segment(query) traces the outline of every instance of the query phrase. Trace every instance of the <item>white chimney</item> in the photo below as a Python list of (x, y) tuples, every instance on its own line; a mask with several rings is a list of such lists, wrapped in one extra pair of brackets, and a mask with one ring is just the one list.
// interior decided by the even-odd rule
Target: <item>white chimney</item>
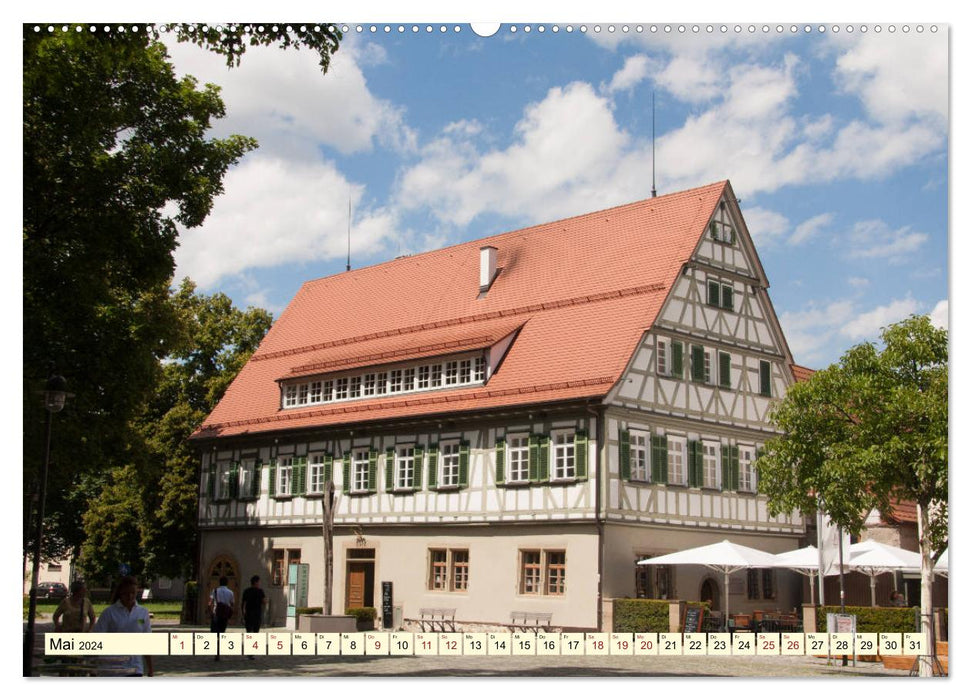
[(496, 275), (497, 253), (497, 248), (490, 246), (485, 246), (480, 249), (480, 293), (485, 293), (491, 285)]

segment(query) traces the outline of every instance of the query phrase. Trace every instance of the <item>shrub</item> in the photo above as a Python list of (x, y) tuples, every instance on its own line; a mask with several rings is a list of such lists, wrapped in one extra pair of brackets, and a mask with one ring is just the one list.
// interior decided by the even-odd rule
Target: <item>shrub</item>
[[(847, 606), (845, 610), (847, 614), (857, 615), (857, 632), (869, 633), (890, 632), (915, 632), (916, 608), (891, 608), (852, 606)], [(816, 608), (817, 630), (826, 631), (826, 613), (840, 613), (839, 605)]]
[(613, 605), (613, 632), (668, 632), (670, 628), (669, 611), (670, 605), (669, 601), (640, 599), (615, 599)]
[(315, 614), (321, 614), (323, 609), (322, 607), (300, 607), (296, 609), (296, 613), (297, 617), (302, 615)]
[(358, 608), (348, 608), (344, 614), (353, 616), (360, 622), (372, 622), (377, 618), (376, 608), (372, 607), (362, 607)]

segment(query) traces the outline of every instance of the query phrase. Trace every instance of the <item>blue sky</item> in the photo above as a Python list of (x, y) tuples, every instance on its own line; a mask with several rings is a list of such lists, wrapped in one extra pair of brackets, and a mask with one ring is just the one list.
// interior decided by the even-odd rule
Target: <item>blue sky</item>
[(727, 178), (732, 181), (771, 283), (770, 293), (797, 362), (821, 368), (859, 341), (877, 338), (881, 327), (915, 313), (928, 313), (945, 326), (948, 306), (948, 25), (910, 22), (890, 24), (826, 23), (824, 32), (753, 23), (723, 25), (626, 23), (529, 23), (505, 24), (490, 38), (477, 37), (467, 25), (431, 23), (372, 23), (349, 26), (329, 73), (320, 76), (312, 52), (250, 49), (238, 69), (228, 70), (220, 58), (183, 44), (170, 46), (177, 69), (222, 86), (228, 114), (214, 132), (255, 136), (262, 144), (227, 175), (224, 193), (203, 227), (182, 233), (176, 275), (192, 277), (204, 292), (223, 291), (239, 305), (260, 305), (278, 315), (305, 280), (341, 272), (345, 266), (349, 199), (352, 205), (351, 259), (356, 267), (651, 196), (651, 98), (655, 95), (657, 115), (657, 188), (663, 194)]

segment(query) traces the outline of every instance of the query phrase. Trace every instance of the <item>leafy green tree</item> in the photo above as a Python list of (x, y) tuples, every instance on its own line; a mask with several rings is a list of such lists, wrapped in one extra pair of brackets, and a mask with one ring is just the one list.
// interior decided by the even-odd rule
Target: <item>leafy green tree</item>
[[(816, 512), (817, 497), (822, 499), (828, 516), (838, 525), (857, 535), (862, 531), (865, 517), (873, 508), (892, 514), (892, 502), (898, 499), (917, 503), (919, 544), (922, 561), (921, 605), (925, 632), (930, 632), (932, 566), (947, 545), (948, 499), (948, 355), (947, 332), (933, 326), (926, 316), (913, 316), (882, 331), (882, 350), (870, 343), (859, 344), (846, 352), (839, 362), (815, 374), (807, 381), (793, 385), (772, 416), (783, 435), (767, 443), (765, 452), (758, 462), (760, 492), (767, 494), (770, 512), (777, 514), (795, 509), (807, 514)], [(923, 675), (929, 672), (929, 663), (921, 668)]]
[[(140, 449), (132, 452), (138, 466), (115, 471), (85, 517), (85, 542), (81, 563), (86, 572), (97, 575), (111, 574), (123, 560), (139, 575), (188, 576), (195, 561), (199, 457), (187, 439), (210, 412), (268, 331), (273, 316), (260, 308), (236, 309), (225, 294), (199, 295), (193, 283), (186, 279), (172, 296), (172, 305), (179, 322), (178, 340), (172, 353), (160, 366), (160, 380), (133, 426)], [(123, 519), (114, 513), (122, 498), (129, 499), (123, 508), (134, 515)], [(125, 550), (108, 546), (102, 542), (122, 542)], [(112, 503), (112, 508), (100, 506), (104, 503)]]
[(341, 36), (329, 26), (295, 28), (269, 23), (264, 27), (181, 25), (126, 27), (125, 32), (72, 24), (66, 31), (23, 25), (23, 279), (24, 312), (23, 410), (24, 442), (23, 483), (29, 491), (37, 483), (44, 451), (42, 389), (52, 366), (67, 379), (74, 397), (56, 418), (48, 487), (45, 553), (49, 558), (80, 547), (84, 505), (118, 476), (111, 470), (142, 461), (133, 427), (163, 370), (158, 361), (174, 353), (181, 330), (169, 297), (178, 224), (191, 228), (204, 223), (228, 169), (258, 144), (249, 137), (208, 138), (207, 131), (226, 112), (216, 85), (200, 86), (193, 77), (177, 78), (160, 37), (163, 28), (180, 41), (190, 41), (226, 57), (235, 66), (249, 44), (306, 47), (318, 51), (324, 72)]

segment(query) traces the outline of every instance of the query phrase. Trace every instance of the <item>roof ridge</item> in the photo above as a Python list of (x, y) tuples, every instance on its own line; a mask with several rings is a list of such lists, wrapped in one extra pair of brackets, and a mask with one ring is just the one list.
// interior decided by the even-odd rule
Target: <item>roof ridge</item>
[(350, 270), (342, 271), (329, 275), (308, 280), (302, 286), (310, 285), (340, 276), (370, 270), (401, 261), (413, 260), (420, 257), (444, 252), (478, 243), (522, 233), (536, 229), (541, 229), (572, 221), (576, 221), (591, 218), (608, 213), (622, 210), (675, 197), (686, 197), (698, 192), (720, 186), (724, 188), (728, 179), (713, 182), (686, 190), (650, 197), (608, 207), (593, 211), (529, 225), (493, 234), (443, 247), (411, 254), (402, 255), (394, 258)]
[(521, 315), (529, 313), (590, 303), (627, 296), (663, 291), (668, 285), (664, 281), (650, 284), (553, 301), (540, 303), (431, 322), (340, 339), (261, 354), (257, 353), (251, 356), (250, 361), (254, 362), (295, 355), (381, 338), (420, 332), (433, 329), (462, 325), (469, 323)]

